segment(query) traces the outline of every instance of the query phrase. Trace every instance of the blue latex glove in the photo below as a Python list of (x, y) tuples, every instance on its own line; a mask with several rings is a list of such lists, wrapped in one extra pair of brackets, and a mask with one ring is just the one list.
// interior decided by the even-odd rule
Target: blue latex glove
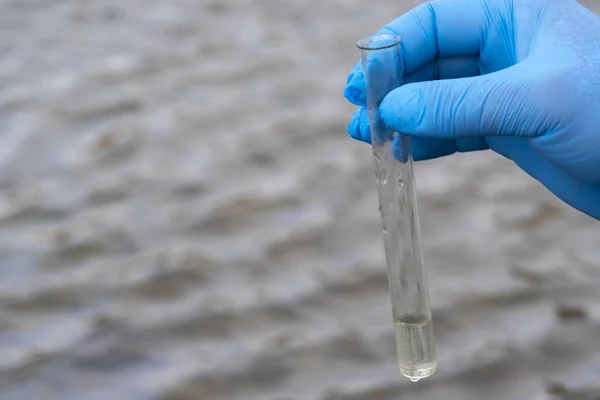
[[(381, 103), (381, 117), (391, 129), (413, 136), (414, 160), (424, 160), (461, 152), (490, 149), (510, 159), (568, 204), (600, 220), (600, 17), (573, 0), (439, 0), (420, 5), (383, 28), (381, 32), (392, 32), (401, 36), (405, 78), (403, 86), (389, 93)], [(369, 122), (365, 106), (364, 77), (358, 64), (350, 74), (344, 96), (351, 102), (361, 107), (353, 116), (347, 130), (353, 138), (370, 142)]]

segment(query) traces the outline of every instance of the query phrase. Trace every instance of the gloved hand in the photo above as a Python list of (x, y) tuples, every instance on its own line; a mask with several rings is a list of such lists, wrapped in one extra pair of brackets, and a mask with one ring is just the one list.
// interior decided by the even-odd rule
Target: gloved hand
[[(401, 50), (403, 58), (404, 85), (388, 94), (383, 100), (380, 110), (383, 121), (393, 130), (413, 136), (414, 160), (424, 160), (461, 152), (490, 149), (510, 159), (566, 203), (595, 218), (600, 219), (600, 18), (574, 0), (437, 0), (419, 6), (384, 27), (381, 32), (391, 32), (402, 36)], [(350, 74), (344, 96), (351, 102), (361, 107), (353, 116), (347, 130), (353, 138), (370, 142), (368, 115), (365, 108), (364, 77), (358, 63)]]

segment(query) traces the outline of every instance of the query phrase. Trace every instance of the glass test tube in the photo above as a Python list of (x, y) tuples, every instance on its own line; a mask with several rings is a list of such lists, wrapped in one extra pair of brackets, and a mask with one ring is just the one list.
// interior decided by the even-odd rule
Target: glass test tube
[(371, 135), (385, 252), (395, 328), (398, 361), (401, 373), (415, 382), (433, 374), (437, 367), (437, 361), (427, 278), (424, 263), (413, 169), (410, 137), (389, 130), (380, 118), (379, 106), (386, 94), (401, 85), (403, 75), (399, 36), (388, 34), (378, 34), (358, 40), (357, 46), (361, 52), (361, 59), (366, 85), (366, 96)]

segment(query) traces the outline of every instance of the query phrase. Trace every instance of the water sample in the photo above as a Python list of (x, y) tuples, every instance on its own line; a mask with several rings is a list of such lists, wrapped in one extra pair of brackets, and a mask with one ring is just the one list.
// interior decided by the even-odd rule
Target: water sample
[(431, 376), (437, 368), (437, 361), (427, 278), (424, 266), (413, 166), (411, 143), (410, 137), (388, 129), (380, 118), (379, 106), (385, 95), (402, 84), (403, 75), (399, 36), (390, 34), (377, 34), (360, 39), (356, 45), (361, 51), (362, 68), (365, 76), (367, 105), (370, 121), (371, 138), (388, 276), (396, 335), (398, 360), (401, 373), (413, 381)]
[(415, 382), (421, 379), (432, 375), (436, 371), (437, 363), (435, 356), (435, 343), (431, 319), (423, 315), (406, 315), (395, 320), (395, 329), (398, 359), (399, 366), (403, 375)]

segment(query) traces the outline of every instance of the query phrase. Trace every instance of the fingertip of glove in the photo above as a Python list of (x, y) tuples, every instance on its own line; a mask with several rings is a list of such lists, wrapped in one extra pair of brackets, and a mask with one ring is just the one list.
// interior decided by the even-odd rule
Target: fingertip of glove
[(355, 88), (351, 86), (347, 86), (344, 90), (344, 97), (349, 101), (354, 104), (355, 102), (355, 98), (357, 94)]
[(360, 110), (356, 110), (353, 114), (349, 123), (347, 127), (347, 132), (352, 138), (356, 140), (360, 140), (360, 132), (358, 128), (359, 126), (359, 118), (358, 118)]
[(364, 96), (362, 95), (362, 91), (358, 88), (354, 86), (347, 86), (344, 91), (344, 97), (351, 103), (358, 106), (363, 106), (364, 104)]
[(357, 73), (361, 72), (361, 68), (362, 68), (360, 63), (357, 63), (351, 70), (347, 79), (347, 86), (351, 82), (353, 78)]
[(358, 114), (360, 129), (360, 140), (366, 143), (371, 143), (370, 121), (368, 111), (364, 106), (359, 111), (359, 116)]
[(365, 84), (363, 74), (359, 72), (354, 74), (351, 78), (344, 91), (344, 97), (350, 102), (355, 105), (360, 106), (364, 106), (366, 102), (366, 97), (364, 92), (364, 88)]
[(354, 139), (366, 143), (370, 143), (370, 123), (367, 110), (365, 107), (361, 107), (353, 113), (353, 115), (347, 127), (347, 131), (350, 136)]
[(353, 78), (355, 74), (352, 72), (351, 72), (348, 77), (347, 80), (346, 85), (348, 85), (351, 81)]
[(402, 132), (413, 132), (418, 125), (423, 113), (424, 106), (422, 93), (420, 89), (412, 85), (403, 86), (389, 93), (383, 100), (380, 106), (380, 113), (381, 117), (385, 123), (390, 129)]

